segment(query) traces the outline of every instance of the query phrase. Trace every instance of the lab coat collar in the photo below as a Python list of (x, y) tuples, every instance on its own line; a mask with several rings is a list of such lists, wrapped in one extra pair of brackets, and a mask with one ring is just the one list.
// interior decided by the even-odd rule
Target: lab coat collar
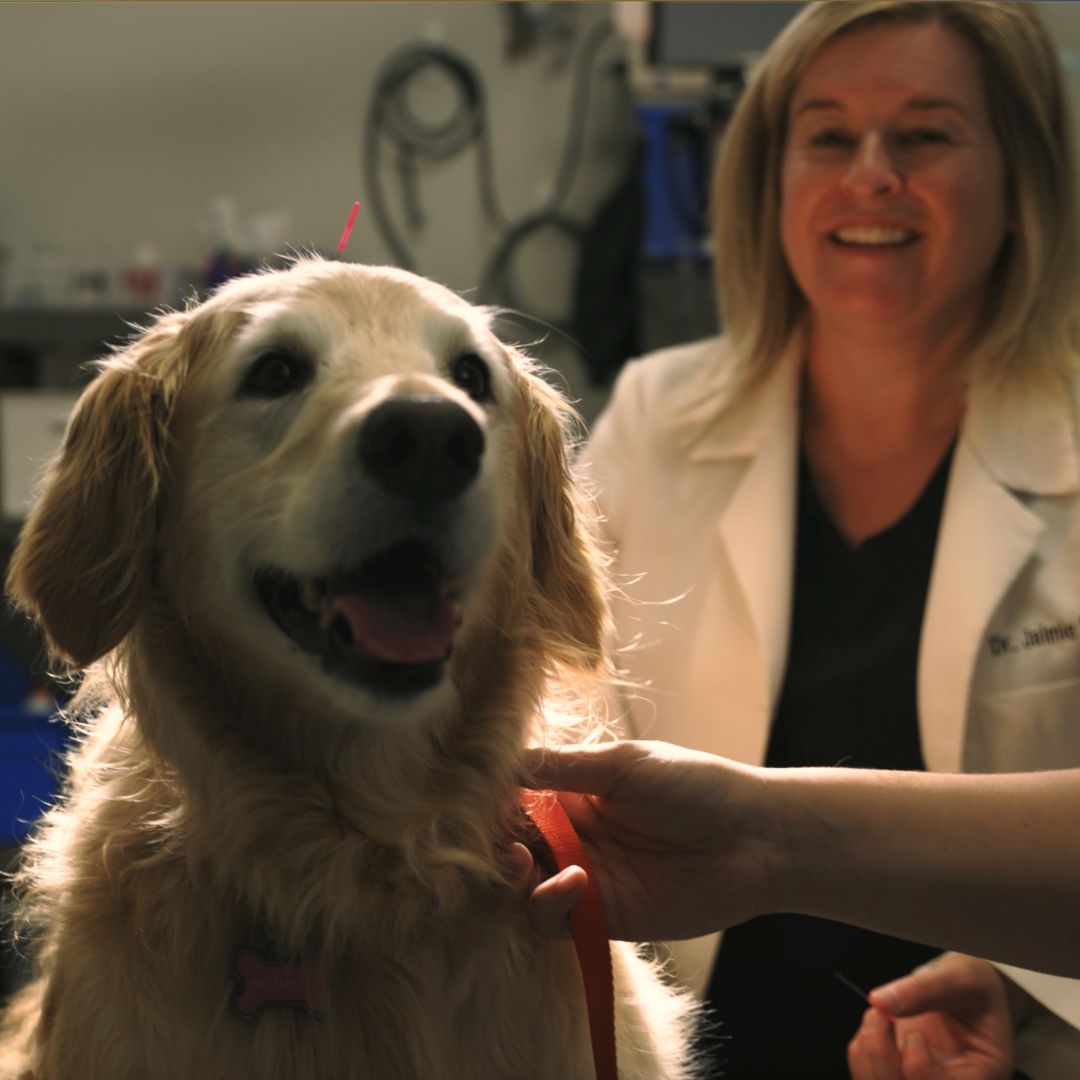
[(978, 387), (972, 390), (952, 468), (932, 572), (920, 646), (918, 700), (924, 759), (931, 770), (955, 771), (964, 767), (965, 729), (979, 655), (991, 619), (1003, 596), (1036, 552), (1048, 524), (1029, 506), (1033, 497), (1070, 495), (1080, 490), (1080, 461), (1077, 453), (1073, 390), (1063, 384), (1060, 394)]
[[(712, 469), (727, 462), (737, 463), (734, 483), (717, 482), (716, 526), (719, 548), (713, 573), (723, 575), (723, 563), (729, 565), (741, 591), (757, 643), (762, 667), (756, 672), (742, 671), (742, 680), (761, 679), (762, 702), (775, 702), (780, 692), (788, 645), (798, 446), (798, 399), (803, 350), (801, 334), (794, 336), (771, 371), (755, 386), (740, 392), (732, 382), (717, 386), (679, 417), (682, 433), (688, 436), (688, 458), (695, 468)], [(753, 724), (747, 717), (746, 744), (740, 751), (746, 761), (761, 756), (771, 708), (764, 708)], [(732, 397), (743, 393), (734, 408)]]
[(970, 439), (962, 437), (955, 453), (939, 533), (928, 592), (919, 651), (917, 696), (923, 754), (927, 767), (934, 771), (956, 771), (962, 769), (967, 714), (978, 656), (992, 614), (1014, 580), (1033, 555), (1047, 524), (990, 473), (978, 456)]

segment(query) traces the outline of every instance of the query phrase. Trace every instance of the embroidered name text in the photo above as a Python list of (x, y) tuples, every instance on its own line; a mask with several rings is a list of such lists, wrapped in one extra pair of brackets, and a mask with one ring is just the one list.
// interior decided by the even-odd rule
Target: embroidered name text
[(998, 657), (1044, 646), (1076, 642), (1080, 641), (1080, 630), (1076, 622), (1060, 621), (1053, 624), (1040, 623), (1034, 627), (1021, 627), (1019, 641), (1014, 641), (1006, 635), (990, 634), (987, 639), (987, 644), (992, 656)]

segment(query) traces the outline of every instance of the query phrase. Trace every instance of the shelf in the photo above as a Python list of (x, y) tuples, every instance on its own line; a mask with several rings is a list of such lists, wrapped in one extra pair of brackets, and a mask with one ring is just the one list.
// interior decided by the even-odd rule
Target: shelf
[(89, 349), (94, 355), (106, 345), (123, 341), (132, 334), (132, 324), (146, 323), (149, 317), (146, 311), (132, 310), (58, 308), (29, 308), (23, 309), (0, 310), (0, 345), (12, 345), (36, 349), (48, 348)]

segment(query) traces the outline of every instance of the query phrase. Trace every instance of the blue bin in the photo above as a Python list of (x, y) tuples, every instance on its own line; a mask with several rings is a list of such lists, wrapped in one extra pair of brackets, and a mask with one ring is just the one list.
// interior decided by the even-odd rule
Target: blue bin
[(23, 704), (0, 704), (0, 847), (20, 844), (25, 839), (35, 821), (52, 801), (60, 786), (62, 771), (61, 755), (70, 737), (70, 728), (54, 713), (27, 709)]
[(641, 177), (646, 206), (642, 252), (646, 259), (680, 259), (705, 260), (709, 259), (707, 215), (709, 160), (710, 146), (704, 130), (691, 121), (701, 111), (700, 106), (679, 104), (639, 105), (637, 113), (645, 151)]

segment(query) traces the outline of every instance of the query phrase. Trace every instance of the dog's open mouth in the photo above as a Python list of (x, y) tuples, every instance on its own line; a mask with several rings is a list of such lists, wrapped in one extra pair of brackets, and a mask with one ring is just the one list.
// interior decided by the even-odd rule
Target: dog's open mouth
[(256, 592), (275, 623), (302, 649), (321, 658), (325, 670), (346, 680), (385, 693), (414, 693), (437, 684), (460, 622), (460, 613), (436, 555), (425, 544), (411, 541), (396, 544), (351, 570), (322, 578), (298, 578), (276, 569), (256, 573)]

